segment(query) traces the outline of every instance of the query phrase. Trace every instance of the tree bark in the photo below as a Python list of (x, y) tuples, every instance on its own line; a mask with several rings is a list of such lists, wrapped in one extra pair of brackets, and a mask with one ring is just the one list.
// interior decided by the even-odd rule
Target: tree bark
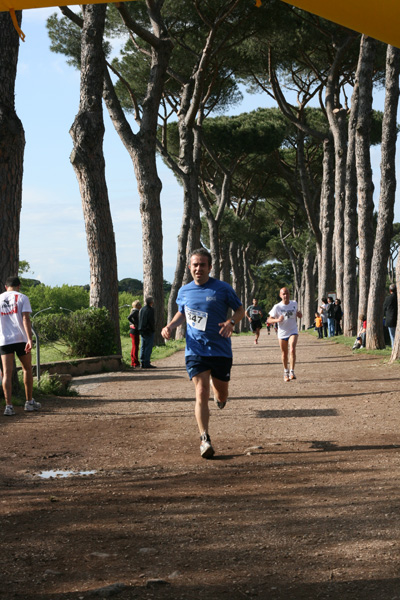
[(332, 140), (328, 137), (323, 144), (323, 169), (321, 193), (320, 212), (321, 249), (318, 253), (318, 292), (319, 302), (321, 303), (323, 297), (326, 297), (328, 292), (332, 290), (334, 283), (333, 251), (332, 244), (333, 240), (334, 224), (334, 150)]
[[(241, 283), (242, 279), (240, 266), (238, 258), (238, 246), (237, 242), (232, 241), (234, 242), (230, 242), (229, 249), (230, 264), (231, 268), (232, 278), (232, 286), (236, 293), (239, 298), (243, 297), (242, 296), (242, 288)], [(240, 325), (236, 322), (235, 329), (235, 333), (238, 333), (240, 329)]]
[[(397, 320), (395, 338), (391, 355), (390, 361), (391, 363), (395, 361), (400, 359), (400, 311), (398, 311), (398, 316)], [(400, 253), (397, 258), (396, 267), (396, 281), (400, 283)], [(397, 285), (397, 292), (398, 306), (400, 306), (400, 285)]]
[[(0, 164), (0, 183), (1, 234), (0, 271), (0, 289), (4, 290), (5, 281), (9, 275), (18, 275), (20, 218), (22, 198), (23, 163), (25, 143), (25, 136), (23, 126), (15, 111), (15, 85), (19, 48), (19, 38), (8, 12), (0, 12)], [(22, 18), (22, 12), (17, 10), (16, 15), (20, 26)]]
[(314, 269), (315, 255), (306, 248), (303, 260), (303, 277), (304, 275), (303, 284), (303, 305), (301, 309), (303, 314), (302, 321), (306, 329), (312, 325), (315, 319), (316, 304), (315, 299), (315, 290)]
[(356, 159), (358, 204), (358, 229), (359, 251), (359, 301), (358, 310), (359, 314), (366, 314), (370, 281), (374, 234), (373, 219), (373, 213), (374, 209), (373, 196), (374, 189), (370, 156), (370, 135), (372, 108), (372, 81), (376, 43), (372, 38), (363, 35), (360, 48), (361, 58), (358, 74), (359, 82), (359, 95), (355, 153)]
[[(397, 127), (397, 117), (399, 94), (400, 50), (391, 46), (387, 47), (385, 89), (385, 104), (382, 128), (380, 200), (378, 214), (378, 221), (371, 268), (371, 281), (368, 299), (367, 324), (367, 348), (372, 349), (385, 348), (385, 343), (382, 325), (383, 317), (383, 304), (385, 289), (388, 257), (390, 253), (390, 245), (392, 234), (396, 185), (396, 170), (395, 166)], [(396, 339), (400, 330), (397, 326)], [(393, 349), (391, 361), (393, 359)]]
[(223, 240), (220, 246), (220, 276), (221, 280), (230, 283), (231, 276), (229, 256), (229, 244)]
[(351, 109), (349, 117), (348, 132), (348, 144), (346, 166), (346, 185), (344, 219), (344, 269), (342, 306), (344, 315), (343, 318), (343, 332), (345, 336), (354, 337), (357, 333), (358, 318), (357, 309), (357, 292), (358, 288), (356, 251), (357, 241), (357, 181), (355, 159), (355, 147), (356, 129), (358, 114), (359, 86), (359, 74), (363, 59), (363, 46), (360, 46), (360, 51), (357, 72), (351, 102)]
[[(184, 277), (187, 261), (186, 251), (190, 224), (191, 204), (191, 199), (190, 194), (184, 192), (184, 201), (182, 221), (180, 232), (178, 237), (177, 260), (174, 277), (170, 292), (168, 303), (168, 313), (167, 322), (170, 322), (177, 310), (176, 299)], [(175, 336), (175, 329), (172, 334)]]
[(336, 281), (336, 293), (340, 300), (343, 296), (344, 241), (344, 213), (346, 170), (347, 131), (346, 124), (346, 110), (341, 106), (339, 98), (339, 70), (344, 56), (353, 40), (353, 36), (349, 36), (337, 50), (334, 60), (328, 74), (325, 97), (327, 114), (330, 127), (334, 139), (335, 155), (335, 216), (334, 239), (335, 259)]
[(115, 240), (105, 175), (105, 162), (103, 152), (104, 124), (103, 120), (102, 97), (105, 62), (102, 50), (106, 5), (89, 5), (83, 7), (83, 24), (81, 41), (81, 78), (79, 111), (70, 130), (74, 146), (70, 159), (78, 180), (82, 202), (85, 224), (90, 267), (90, 306), (108, 308), (115, 330), (115, 343), (117, 353), (121, 353), (121, 344), (119, 330), (118, 295), (118, 279)]

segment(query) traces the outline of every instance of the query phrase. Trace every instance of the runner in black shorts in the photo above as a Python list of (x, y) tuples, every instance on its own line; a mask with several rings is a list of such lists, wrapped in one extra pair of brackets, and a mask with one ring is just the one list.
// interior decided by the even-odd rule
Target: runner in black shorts
[(12, 385), (12, 376), (14, 365), (14, 354), (16, 353), (22, 365), (26, 400), (25, 405), (25, 411), (32, 412), (40, 409), (41, 405), (32, 398), (33, 384), (33, 379), (31, 362), (32, 334), (30, 317), (31, 307), (28, 297), (20, 292), (20, 281), (18, 277), (9, 277), (6, 281), (6, 292), (0, 295), (0, 351), (3, 374), (2, 383), (6, 404), (4, 415), (11, 416), (16, 415), (11, 401)]
[(258, 302), (256, 298), (253, 298), (252, 303), (246, 310), (246, 315), (249, 321), (252, 332), (255, 333), (255, 337), (254, 344), (257, 345), (260, 334), (260, 331), (262, 327), (262, 323), (261, 320), (263, 316), (262, 309), (258, 306)]
[[(185, 358), (187, 371), (194, 384), (196, 397), (195, 414), (200, 434), (200, 453), (203, 458), (211, 458), (214, 454), (208, 430), (209, 420), (210, 378), (215, 402), (219, 409), (225, 408), (228, 397), (228, 390), (232, 360), (231, 337), (235, 324), (244, 317), (244, 310), (240, 300), (230, 285), (209, 276), (211, 268), (211, 254), (202, 248), (191, 253), (189, 265), (193, 281), (180, 289), (177, 299), (178, 312), (162, 331), (162, 337), (169, 339), (172, 331), (186, 320), (187, 325)], [(234, 311), (231, 318), (227, 318), (227, 312), (230, 307)]]

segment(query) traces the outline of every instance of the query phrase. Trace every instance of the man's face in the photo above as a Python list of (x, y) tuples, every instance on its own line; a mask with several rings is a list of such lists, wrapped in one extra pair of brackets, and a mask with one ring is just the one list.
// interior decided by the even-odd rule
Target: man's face
[(290, 299), (289, 290), (286, 288), (282, 288), (280, 291), (280, 297), (286, 305), (287, 304), (288, 304)]
[(255, 307), (257, 304), (257, 299), (254, 298), (252, 301), (252, 303)]
[(189, 267), (193, 279), (197, 285), (201, 285), (207, 282), (209, 278), (209, 274), (211, 270), (211, 265), (209, 265), (207, 257), (199, 255), (195, 255), (191, 257)]

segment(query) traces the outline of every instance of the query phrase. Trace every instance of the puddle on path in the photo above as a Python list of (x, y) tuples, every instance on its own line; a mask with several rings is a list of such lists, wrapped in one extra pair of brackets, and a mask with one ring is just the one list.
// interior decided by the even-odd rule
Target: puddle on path
[(60, 470), (51, 470), (47, 471), (43, 471), (37, 474), (37, 476), (44, 479), (57, 478), (64, 478), (74, 476), (86, 476), (95, 474), (98, 471), (94, 470), (84, 471)]

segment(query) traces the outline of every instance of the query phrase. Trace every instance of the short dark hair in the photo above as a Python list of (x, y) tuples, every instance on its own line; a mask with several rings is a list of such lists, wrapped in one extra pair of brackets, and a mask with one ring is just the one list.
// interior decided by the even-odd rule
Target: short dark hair
[(198, 255), (207, 258), (209, 266), (213, 265), (212, 264), (212, 257), (209, 251), (202, 247), (191, 252), (188, 258), (188, 264), (190, 264), (191, 260), (192, 257)]
[(21, 282), (18, 276), (9, 276), (6, 280), (5, 284), (7, 288), (8, 287), (17, 287), (21, 285)]
[(145, 298), (145, 301), (146, 305), (150, 305), (150, 304), (154, 303), (154, 298), (151, 296), (149, 296)]
[(322, 297), (322, 302), (326, 304), (327, 303), (327, 299), (325, 296), (323, 299)]

